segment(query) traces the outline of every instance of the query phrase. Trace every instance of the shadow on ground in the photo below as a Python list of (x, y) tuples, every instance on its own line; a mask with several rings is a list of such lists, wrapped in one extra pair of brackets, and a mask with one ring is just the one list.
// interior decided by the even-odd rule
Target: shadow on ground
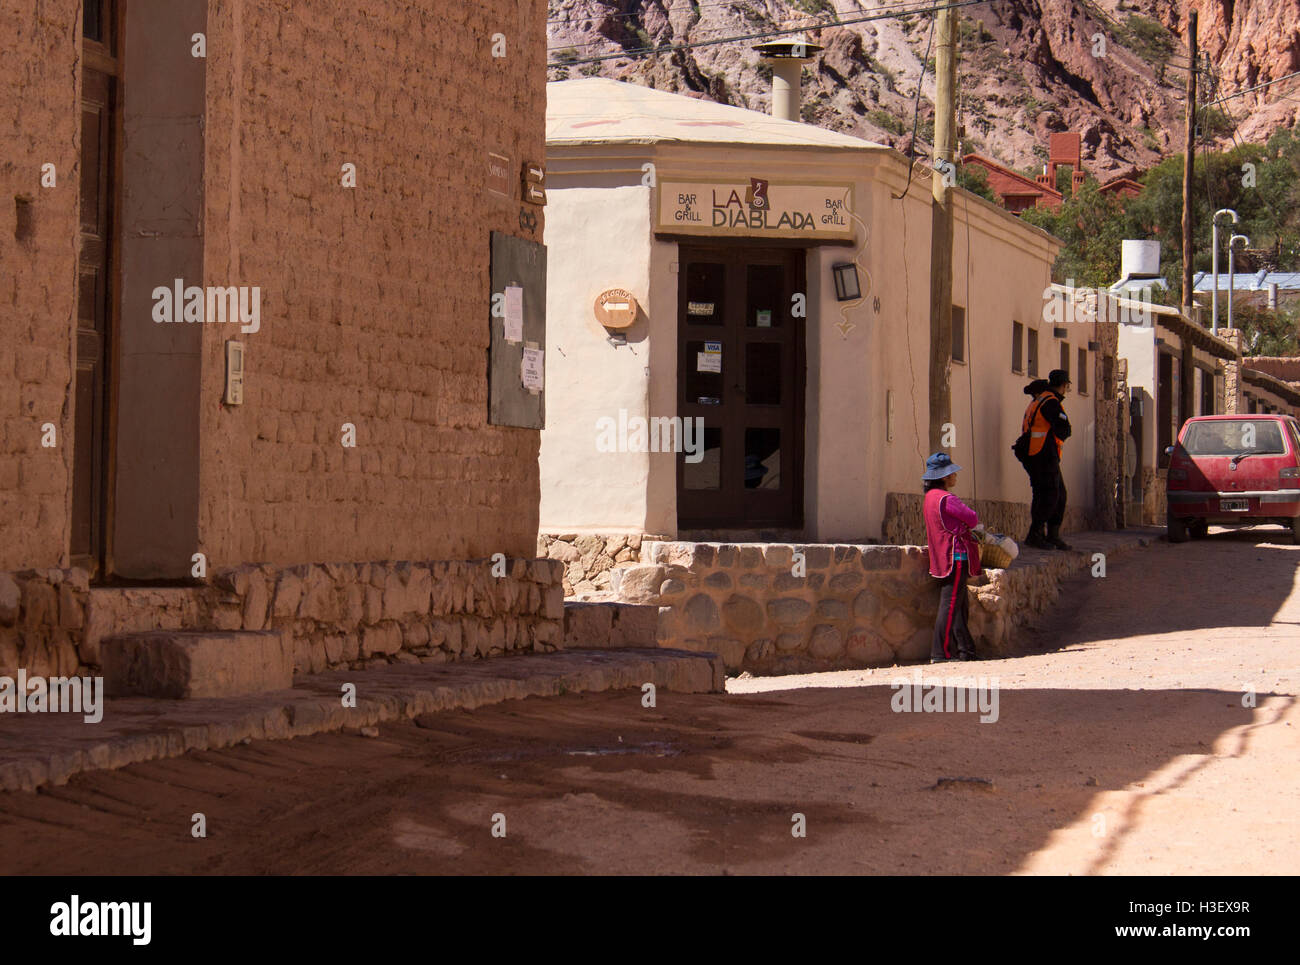
[[(1105, 579), (1095, 579), (1088, 571), (1066, 582), (1055, 605), (1020, 633), (1015, 653), (1041, 652), (1098, 639), (1177, 633), (1226, 628), (1261, 628), (1276, 624), (1294, 625), (1300, 621), (1300, 612), (1290, 616), (1281, 612), (1294, 587), (1300, 552), (1288, 530), (1271, 525), (1238, 530), (1214, 530), (1205, 539), (1173, 544), (1160, 540), (1139, 551), (1121, 556), (1107, 566)], [(1123, 633), (1116, 633), (1116, 624), (1122, 624)]]
[[(1236, 694), (1216, 691), (1002, 690), (996, 723), (979, 724), (976, 714), (894, 713), (888, 683), (879, 686), (785, 691), (751, 695), (660, 695), (657, 708), (642, 708), (638, 691), (537, 698), (384, 726), (377, 740), (342, 733), (238, 747), (75, 777), (67, 786), (0, 796), (0, 849), (7, 873), (181, 874), (288, 873), (1005, 873), (1014, 871), (1057, 830), (1087, 816), (1097, 794), (1138, 784), (1180, 755), (1208, 756), (1220, 735), (1255, 719)], [(195, 812), (206, 816), (207, 839), (190, 836)], [(791, 836), (797, 813), (806, 821), (807, 837)]]

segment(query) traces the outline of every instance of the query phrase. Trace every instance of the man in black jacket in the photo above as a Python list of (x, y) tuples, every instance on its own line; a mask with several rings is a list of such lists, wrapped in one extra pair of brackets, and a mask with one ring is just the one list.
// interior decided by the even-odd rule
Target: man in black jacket
[(1071, 426), (1061, 404), (1071, 385), (1067, 372), (1059, 369), (1050, 372), (1047, 380), (1038, 379), (1026, 386), (1024, 392), (1032, 397), (1022, 423), (1022, 432), (1030, 432), (1029, 458), (1024, 462), (1032, 487), (1031, 527), (1024, 544), (1034, 548), (1067, 550), (1071, 547), (1059, 535), (1066, 505), (1067, 493), (1060, 467), (1060, 455), (1063, 441), (1071, 435)]

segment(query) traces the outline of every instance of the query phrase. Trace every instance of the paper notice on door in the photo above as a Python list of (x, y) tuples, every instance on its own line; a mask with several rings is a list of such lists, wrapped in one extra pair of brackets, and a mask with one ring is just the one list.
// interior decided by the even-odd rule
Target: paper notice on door
[(704, 351), (697, 353), (697, 372), (720, 373), (722, 360), (721, 353), (721, 342), (707, 341), (704, 344)]
[(505, 290), (505, 308), (504, 329), (507, 342), (518, 343), (523, 340), (523, 288), (518, 286), (508, 286)]
[(544, 350), (532, 348), (524, 348), (521, 366), (522, 385), (531, 392), (541, 391), (544, 386), (544, 366), (543, 362)]
[(772, 327), (772, 314), (771, 310), (758, 310), (756, 313), (756, 327)]

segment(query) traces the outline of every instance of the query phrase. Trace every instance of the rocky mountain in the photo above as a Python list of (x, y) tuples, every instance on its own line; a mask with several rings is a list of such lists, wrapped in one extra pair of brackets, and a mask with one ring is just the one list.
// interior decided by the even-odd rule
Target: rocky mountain
[[(587, 58), (648, 48), (689, 44), (799, 27), (825, 48), (804, 70), (803, 118), (808, 122), (905, 149), (910, 142), (915, 110), (919, 149), (926, 150), (932, 135), (934, 84), (930, 13), (868, 20), (871, 16), (923, 3), (895, 0), (550, 0), (550, 79), (601, 75), (759, 110), (769, 110), (770, 73), (747, 40), (585, 63)], [(958, 99), (961, 153), (976, 151), (1028, 172), (1045, 161), (1048, 133), (1068, 130), (1082, 133), (1084, 168), (1100, 179), (1136, 174), (1182, 147), (1188, 54), (1184, 35), (1187, 0), (992, 0), (959, 8)], [(1199, 91), (1202, 102), (1300, 71), (1300, 3), (1295, 0), (1198, 0), (1200, 44), (1206, 55)], [(1205, 133), (1218, 146), (1265, 139), (1278, 128), (1292, 126), (1300, 115), (1300, 77), (1214, 106), (1205, 120)]]

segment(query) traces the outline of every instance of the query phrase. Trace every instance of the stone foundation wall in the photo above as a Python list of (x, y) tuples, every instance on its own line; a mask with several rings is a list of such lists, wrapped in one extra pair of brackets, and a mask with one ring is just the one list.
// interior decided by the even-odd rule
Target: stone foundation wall
[(90, 588), (84, 570), (44, 570), (0, 575), (0, 676), (24, 667), (30, 674), (53, 675), (99, 667), (99, 641), (118, 634), (159, 629), (237, 630), (282, 630), (293, 646), (295, 673), (346, 667), (358, 668), (399, 661), (446, 661), (523, 651), (548, 652), (561, 646), (564, 617), (561, 564), (550, 560), (506, 559), (493, 575), (493, 560), (312, 564), (285, 568), (250, 564), (215, 573), (208, 583), (180, 588)]
[[(658, 646), (719, 653), (728, 669), (773, 674), (887, 665), (927, 659), (938, 605), (938, 582), (928, 575), (928, 552), (921, 546), (652, 543), (644, 545), (645, 562), (623, 572), (618, 592), (622, 602), (660, 605), (657, 638)], [(1015, 628), (1046, 609), (1056, 597), (1061, 579), (1087, 564), (1083, 553), (1056, 553), (1028, 565), (984, 572), (968, 586), (970, 627), (979, 652), (989, 655), (1007, 654)], [(805, 574), (793, 573), (795, 551), (804, 554)]]
[(563, 563), (563, 592), (566, 597), (611, 590), (611, 569), (639, 562), (643, 535), (637, 534), (539, 534), (537, 541), (537, 556)]
[[(924, 493), (886, 493), (885, 515), (882, 526), (882, 536), (885, 543), (897, 545), (925, 544), (926, 535), (922, 511)], [(992, 500), (974, 500), (971, 505), (988, 531), (1007, 534), (1019, 542), (1028, 532), (1031, 520), (1030, 506), (1026, 503)], [(1079, 532), (1103, 527), (1096, 518), (1097, 513), (1089, 507), (1070, 507), (1068, 503), (1061, 533)]]

